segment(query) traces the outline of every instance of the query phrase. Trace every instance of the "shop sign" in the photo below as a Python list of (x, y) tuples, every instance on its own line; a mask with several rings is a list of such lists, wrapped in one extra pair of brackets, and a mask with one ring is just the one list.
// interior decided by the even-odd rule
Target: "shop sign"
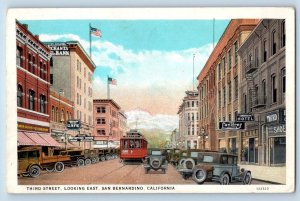
[(286, 115), (286, 109), (277, 109), (277, 110), (270, 112), (266, 114), (266, 122), (269, 123), (285, 123)]
[(236, 130), (245, 129), (245, 123), (243, 122), (219, 122), (219, 129), (225, 129)]
[(248, 114), (238, 114), (236, 118), (236, 121), (241, 122), (245, 122), (248, 121), (246, 122), (250, 121), (254, 121), (254, 115)]
[(49, 133), (49, 127), (45, 127), (37, 125), (28, 124), (22, 123), (18, 123), (17, 128), (20, 130), (33, 131), (40, 132), (44, 132)]
[(268, 131), (269, 135), (275, 135), (284, 134), (285, 136), (286, 130), (286, 125), (284, 124), (280, 124), (278, 125), (269, 126), (268, 128)]
[(69, 129), (74, 130), (82, 128), (81, 127), (81, 125), (80, 120), (68, 120), (66, 124), (66, 128)]
[(86, 135), (87, 134), (81, 134), (74, 136), (70, 136), (69, 139), (70, 142), (90, 142), (94, 141), (94, 137)]
[(54, 56), (69, 56), (70, 54), (69, 48), (68, 47), (66, 43), (47, 43), (47, 45), (50, 49), (50, 53)]

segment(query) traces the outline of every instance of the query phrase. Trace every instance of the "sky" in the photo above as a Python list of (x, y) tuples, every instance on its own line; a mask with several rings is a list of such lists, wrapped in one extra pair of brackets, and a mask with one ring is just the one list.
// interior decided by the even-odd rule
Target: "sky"
[(126, 111), (130, 111), (138, 108), (147, 111), (152, 114), (159, 114), (176, 115), (178, 108), (181, 103), (186, 90), (193, 90), (193, 78), (195, 83), (194, 88), (198, 88), (196, 78), (205, 64), (213, 48), (223, 33), (230, 20), (215, 20), (213, 25), (213, 20), (39, 20), (29, 21), (20, 21), (29, 25), (29, 30), (34, 34), (39, 34), (41, 42), (51, 42), (49, 41), (61, 42), (72, 40), (79, 41), (89, 55), (89, 23), (93, 27), (101, 30), (102, 34), (101, 38), (92, 36), (92, 59), (96, 65), (96, 69), (93, 76), (93, 92), (94, 98), (107, 98), (107, 75), (117, 80), (117, 86), (110, 85), (110, 96)]

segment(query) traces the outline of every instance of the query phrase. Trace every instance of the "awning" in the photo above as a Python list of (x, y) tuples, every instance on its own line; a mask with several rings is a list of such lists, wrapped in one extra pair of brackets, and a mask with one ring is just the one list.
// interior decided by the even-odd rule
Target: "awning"
[(61, 147), (61, 145), (54, 139), (53, 139), (49, 133), (45, 133), (27, 132), (18, 132), (18, 145), (33, 145), (46, 146)]

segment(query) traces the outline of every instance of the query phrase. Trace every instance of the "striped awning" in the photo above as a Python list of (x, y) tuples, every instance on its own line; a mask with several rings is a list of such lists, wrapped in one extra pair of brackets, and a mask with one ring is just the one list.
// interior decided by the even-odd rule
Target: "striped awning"
[(45, 133), (27, 132), (18, 132), (18, 145), (32, 145), (47, 146), (60, 147), (61, 145), (54, 139), (53, 139), (49, 133)]

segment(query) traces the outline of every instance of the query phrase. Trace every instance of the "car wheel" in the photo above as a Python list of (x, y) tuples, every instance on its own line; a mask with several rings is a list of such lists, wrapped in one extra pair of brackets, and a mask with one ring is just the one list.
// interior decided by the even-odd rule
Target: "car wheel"
[(244, 177), (243, 184), (248, 185), (250, 185), (252, 181), (252, 176), (250, 172), (247, 172), (245, 176)]
[(230, 178), (228, 174), (226, 173), (225, 173), (221, 175), (220, 180), (220, 184), (223, 185), (228, 185), (230, 182)]
[(106, 154), (105, 156), (105, 160), (110, 160), (111, 158), (110, 154)]
[(77, 165), (80, 166), (84, 166), (85, 164), (84, 159), (81, 158), (77, 160)]
[(185, 160), (184, 159), (183, 166), (185, 169), (193, 169), (195, 166), (195, 161), (191, 158), (189, 158)]
[(205, 170), (202, 168), (198, 168), (194, 170), (192, 176), (192, 178), (196, 183), (201, 184), (204, 182), (207, 176), (207, 174), (206, 170)]
[(91, 163), (94, 164), (96, 163), (96, 157), (94, 157), (91, 159)]
[(59, 172), (59, 173), (64, 171), (64, 164), (61, 162), (57, 162), (56, 164), (55, 162), (54, 170), (55, 168), (55, 172)]
[(92, 160), (88, 158), (86, 159), (85, 160), (85, 165), (90, 165), (92, 161), (90, 161)]
[(177, 164), (181, 166), (184, 164), (184, 163), (186, 159), (182, 159), (184, 158), (180, 159), (179, 163)]
[(105, 161), (105, 156), (103, 155), (100, 156), (100, 161), (103, 161), (101, 162)]
[(33, 165), (29, 168), (28, 172), (29, 176), (33, 177), (34, 178), (39, 176), (41, 172), (41, 168), (37, 165)]

